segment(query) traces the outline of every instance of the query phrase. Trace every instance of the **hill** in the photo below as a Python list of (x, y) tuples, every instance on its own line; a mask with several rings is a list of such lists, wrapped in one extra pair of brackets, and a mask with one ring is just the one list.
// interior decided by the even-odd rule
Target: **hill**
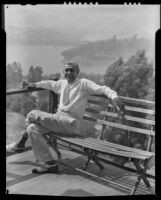
[(91, 65), (100, 64), (106, 64), (106, 66), (110, 64), (120, 57), (122, 57), (125, 59), (127, 59), (134, 54), (139, 50), (145, 49), (147, 57), (152, 60), (154, 59), (154, 41), (147, 39), (143, 38), (139, 38), (134, 35), (133, 37), (129, 38), (119, 39), (115, 36), (114, 35), (112, 39), (105, 40), (101, 40), (93, 42), (88, 42), (77, 47), (68, 49), (62, 52), (62, 56), (64, 57), (64, 62), (67, 62), (72, 60), (77, 62), (80, 63)]
[(7, 39), (7, 44), (10, 45), (35, 45), (54, 46), (73, 46), (82, 44), (84, 42), (80, 40), (81, 36), (82, 35), (77, 34), (77, 35), (73, 33), (73, 34), (59, 30), (51, 28), (33, 27), (29, 27), (23, 26), (25, 27), (16, 26), (12, 26), (10, 25), (6, 27)]

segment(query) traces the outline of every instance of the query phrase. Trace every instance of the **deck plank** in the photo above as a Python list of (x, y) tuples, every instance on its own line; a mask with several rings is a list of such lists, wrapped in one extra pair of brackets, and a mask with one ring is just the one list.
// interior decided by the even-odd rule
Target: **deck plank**
[[(7, 184), (6, 184), (10, 194), (50, 195), (53, 196), (107, 196), (128, 195), (130, 191), (126, 190), (121, 190), (121, 188), (116, 187), (115, 184), (99, 182), (90, 177), (76, 171), (71, 168), (66, 166), (60, 165), (60, 171), (58, 174), (54, 174), (34, 175), (30, 173), (34, 165), (34, 156), (32, 150), (26, 152), (7, 157), (7, 176), (6, 178)], [(116, 167), (105, 164), (105, 170), (101, 171), (91, 162), (89, 165), (88, 172), (94, 173), (94, 174), (104, 178), (125, 184), (129, 184), (133, 178), (133, 176), (129, 177), (130, 172), (120, 169)], [(86, 159), (85, 157), (71, 151), (61, 150), (64, 161), (68, 164), (73, 167), (82, 167)], [(52, 154), (56, 159), (56, 154), (51, 149)], [(140, 192), (147, 194), (144, 190)]]

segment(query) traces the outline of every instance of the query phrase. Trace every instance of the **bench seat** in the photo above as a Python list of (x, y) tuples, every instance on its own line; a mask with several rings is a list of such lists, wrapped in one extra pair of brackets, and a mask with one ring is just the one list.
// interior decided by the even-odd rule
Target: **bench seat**
[(57, 138), (61, 140), (70, 144), (73, 144), (78, 146), (83, 147), (97, 151), (98, 153), (109, 154), (124, 157), (139, 159), (143, 160), (151, 158), (155, 154), (152, 152), (150, 152), (125, 146), (118, 144), (111, 143), (103, 140), (99, 140), (94, 138), (88, 138), (80, 139), (82, 138), (64, 137), (58, 137), (57, 135)]

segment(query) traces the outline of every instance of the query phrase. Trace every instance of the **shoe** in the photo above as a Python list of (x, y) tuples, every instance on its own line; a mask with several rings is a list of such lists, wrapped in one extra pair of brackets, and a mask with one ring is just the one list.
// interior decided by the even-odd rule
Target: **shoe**
[(59, 169), (58, 165), (55, 160), (51, 160), (53, 161), (49, 161), (45, 163), (46, 164), (39, 166), (41, 167), (34, 168), (32, 171), (32, 173), (37, 174), (52, 173), (56, 173), (60, 170)]
[(6, 146), (6, 152), (9, 153), (16, 153), (14, 152), (20, 153), (24, 151), (25, 147), (17, 147), (17, 143), (15, 142), (7, 145)]

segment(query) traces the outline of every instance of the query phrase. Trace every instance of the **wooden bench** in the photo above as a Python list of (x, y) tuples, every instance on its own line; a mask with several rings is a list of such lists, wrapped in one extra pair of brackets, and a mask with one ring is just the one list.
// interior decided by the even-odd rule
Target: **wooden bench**
[[(154, 130), (155, 122), (154, 117), (155, 113), (154, 111), (155, 103), (153, 102), (123, 97), (120, 97), (125, 105), (125, 116), (119, 116), (119, 113), (115, 112), (111, 102), (104, 96), (92, 95), (89, 99), (87, 105), (86, 111), (83, 118), (91, 122), (98, 124), (101, 128), (100, 133), (97, 138), (88, 137), (88, 138), (81, 137), (76, 135), (72, 137), (62, 136), (56, 133), (49, 134), (50, 144), (52, 144), (52, 147), (56, 152), (58, 156), (58, 161), (62, 162), (61, 154), (58, 147), (64, 144), (67, 144), (68, 149), (73, 150), (87, 156), (88, 158), (82, 170), (86, 170), (90, 160), (93, 160), (96, 165), (102, 170), (104, 168), (101, 162), (104, 162), (104, 159), (100, 158), (100, 155), (107, 155), (114, 156), (120, 158), (127, 159), (128, 161), (133, 163), (136, 168), (136, 172), (138, 175), (134, 186), (131, 190), (130, 194), (134, 195), (142, 179), (148, 189), (153, 193), (153, 191), (146, 174), (147, 169), (150, 161), (155, 155), (152, 151), (154, 140), (155, 133)], [(121, 144), (113, 143), (111, 138), (111, 141), (107, 141), (109, 134), (112, 138), (112, 136), (116, 135), (120, 136), (125, 139), (127, 145)], [(133, 141), (137, 139), (141, 138), (142, 144), (133, 145)], [(117, 164), (110, 161), (110, 164), (114, 164), (121, 168), (124, 166)], [(78, 152), (78, 147), (80, 149)], [(131, 168), (126, 168), (127, 170)]]

